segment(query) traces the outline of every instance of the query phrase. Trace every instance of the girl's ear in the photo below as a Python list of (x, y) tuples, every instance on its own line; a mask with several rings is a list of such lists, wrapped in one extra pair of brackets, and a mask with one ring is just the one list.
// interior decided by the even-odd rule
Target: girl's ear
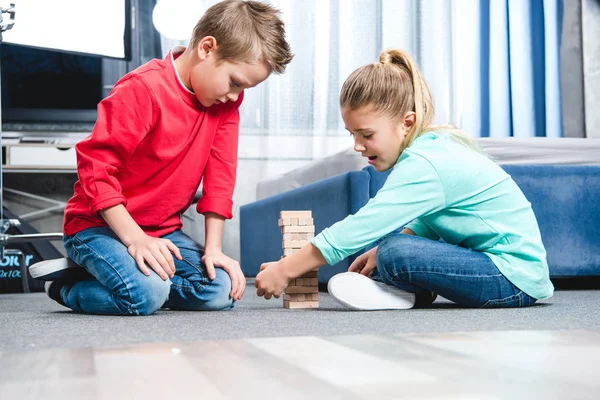
[(410, 111), (405, 114), (403, 118), (402, 123), (403, 128), (407, 134), (414, 126), (416, 121), (416, 113), (412, 111)]

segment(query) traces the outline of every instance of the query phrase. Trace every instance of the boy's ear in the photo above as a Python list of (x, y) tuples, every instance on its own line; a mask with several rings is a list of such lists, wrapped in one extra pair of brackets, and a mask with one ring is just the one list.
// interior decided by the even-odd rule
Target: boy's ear
[(210, 56), (210, 54), (215, 52), (217, 48), (217, 41), (214, 37), (210, 36), (206, 36), (199, 41), (196, 48), (198, 59), (203, 60)]

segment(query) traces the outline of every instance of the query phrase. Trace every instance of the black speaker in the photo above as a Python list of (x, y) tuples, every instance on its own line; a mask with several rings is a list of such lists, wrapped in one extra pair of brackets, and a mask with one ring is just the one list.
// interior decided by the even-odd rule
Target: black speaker
[[(7, 245), (4, 252), (4, 256), (0, 260), (0, 293), (23, 293), (23, 283), (22, 279), (26, 279), (31, 292), (39, 292), (44, 291), (44, 282), (33, 279), (28, 271), (28, 267), (33, 264), (40, 261), (65, 257), (50, 241), (39, 241), (25, 243), (16, 243)], [(40, 233), (28, 223), (20, 220), (20, 227), (10, 227), (6, 233), (11, 235)], [(4, 219), (18, 219), (18, 218), (4, 207)], [(23, 277), (21, 273), (21, 266), (24, 262), (28, 276)]]

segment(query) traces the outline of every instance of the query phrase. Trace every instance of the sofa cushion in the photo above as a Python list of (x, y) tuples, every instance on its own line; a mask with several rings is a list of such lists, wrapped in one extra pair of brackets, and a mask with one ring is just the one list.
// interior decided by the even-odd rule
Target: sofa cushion
[(600, 275), (600, 166), (513, 166), (502, 167), (512, 177), (531, 203), (539, 225), (543, 243), (545, 245), (551, 277), (571, 276), (585, 276)]

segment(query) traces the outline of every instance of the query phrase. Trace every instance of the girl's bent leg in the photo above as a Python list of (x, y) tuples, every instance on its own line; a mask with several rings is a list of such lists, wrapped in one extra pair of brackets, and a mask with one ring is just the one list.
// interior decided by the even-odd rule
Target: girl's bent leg
[(150, 276), (146, 276), (139, 270), (135, 261), (111, 229), (106, 227), (87, 229), (65, 239), (65, 247), (70, 258), (89, 272), (94, 278), (80, 281), (64, 283), (60, 291), (61, 297), (66, 305), (74, 311), (97, 314), (148, 315), (159, 309), (166, 302), (170, 288), (170, 281), (164, 281), (153, 271)]
[(183, 260), (174, 259), (176, 268), (175, 276), (171, 279), (172, 283), (169, 299), (163, 306), (174, 310), (205, 311), (219, 311), (232, 309), (235, 303), (229, 296), (231, 289), (231, 280), (227, 272), (220, 268), (215, 268), (216, 276), (215, 280), (210, 280), (205, 266), (201, 261), (204, 252), (203, 247), (181, 231), (181, 229), (163, 237), (172, 241), (180, 250)]
[(418, 294), (422, 291), (432, 291), (462, 306), (475, 307), (519, 307), (533, 305), (536, 300), (519, 289), (504, 277), (493, 262), (483, 253), (437, 241), (405, 234), (392, 234), (381, 243), (377, 251), (377, 270), (381, 280), (398, 288)]

